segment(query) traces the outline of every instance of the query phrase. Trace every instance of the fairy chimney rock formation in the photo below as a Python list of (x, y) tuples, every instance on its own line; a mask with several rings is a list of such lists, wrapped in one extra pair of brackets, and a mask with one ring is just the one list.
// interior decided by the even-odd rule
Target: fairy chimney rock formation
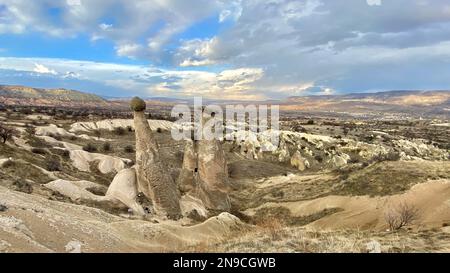
[[(208, 209), (215, 211), (229, 211), (231, 206), (228, 194), (229, 189), (228, 170), (224, 152), (220, 141), (215, 139), (211, 140), (202, 139), (192, 141), (188, 140), (185, 149), (185, 153), (182, 171), (179, 178), (178, 183), (182, 191), (189, 192), (196, 197), (200, 199)], [(211, 117), (204, 114), (202, 121), (203, 124)]]
[(146, 108), (146, 104), (142, 99), (135, 97), (130, 104), (131, 108), (134, 112), (134, 120), (136, 140), (136, 171), (138, 186), (138, 191), (143, 193), (146, 197), (152, 200), (155, 212), (158, 214), (164, 215), (172, 219), (178, 219), (181, 215), (180, 202), (179, 204), (180, 195), (176, 184), (165, 165), (161, 160), (158, 150), (158, 144), (154, 138), (144, 112)]

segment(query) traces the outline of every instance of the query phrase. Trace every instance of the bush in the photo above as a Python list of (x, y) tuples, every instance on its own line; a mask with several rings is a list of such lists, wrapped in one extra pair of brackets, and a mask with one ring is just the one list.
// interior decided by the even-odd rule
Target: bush
[(133, 153), (134, 151), (134, 147), (130, 145), (129, 145), (125, 147), (124, 146), (124, 151), (127, 153)]
[(132, 126), (127, 126), (128, 133), (129, 132), (133, 132), (133, 130)]
[(310, 125), (314, 125), (315, 124), (314, 120), (310, 119), (311, 120), (308, 120), (307, 124)]
[(15, 162), (11, 160), (7, 160), (9, 161), (4, 162), (2, 166), (4, 168), (9, 168), (15, 166)]
[(13, 184), (14, 190), (29, 194), (30, 194), (33, 192), (33, 188), (31, 184), (28, 182), (20, 180), (16, 180)]
[(61, 171), (61, 165), (58, 159), (53, 158), (48, 161), (47, 162), (46, 169), (51, 172)]
[(46, 150), (41, 148), (32, 148), (31, 152), (35, 154), (38, 154), (43, 155), (47, 154)]
[(112, 147), (110, 143), (108, 142), (107, 142), (103, 144), (102, 147), (103, 151), (108, 152), (110, 152), (112, 149)]
[(83, 145), (83, 150), (87, 152), (97, 152), (97, 148), (94, 144), (90, 143), (86, 144), (84, 147)]
[(101, 136), (102, 135), (100, 130), (94, 130), (93, 133), (95, 137), (99, 139)]
[(69, 158), (70, 156), (70, 151), (68, 150), (63, 149), (59, 149), (55, 148), (56, 149), (52, 149), (51, 152), (61, 156), (65, 158)]
[(162, 129), (158, 127), (156, 131), (158, 132), (156, 133), (162, 133)]
[(14, 134), (15, 136), (16, 131), (14, 129), (7, 127), (0, 123), (0, 138), (1, 138), (3, 143), (7, 143), (5, 142), (10, 139)]
[(61, 135), (57, 134), (50, 133), (49, 135), (48, 133), (48, 136), (53, 138), (59, 141), (63, 140), (62, 139)]
[(323, 160), (323, 159), (320, 155), (316, 155), (318, 156), (315, 156), (315, 160), (319, 162), (320, 164)]
[(116, 127), (115, 129), (114, 127), (114, 132), (115, 134), (120, 136), (125, 134), (125, 132), (126, 132), (124, 128), (120, 127)]
[(405, 203), (401, 203), (395, 208), (390, 209), (389, 211), (385, 213), (385, 220), (390, 230), (391, 231), (395, 231), (400, 229), (411, 224), (419, 218), (419, 210), (415, 206)]

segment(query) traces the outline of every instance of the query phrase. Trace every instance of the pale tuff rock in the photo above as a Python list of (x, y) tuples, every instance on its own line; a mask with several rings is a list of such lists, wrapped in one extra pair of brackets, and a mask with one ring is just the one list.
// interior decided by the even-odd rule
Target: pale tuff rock
[(82, 147), (78, 145), (62, 141), (56, 140), (55, 138), (48, 136), (37, 136), (41, 139), (52, 145), (57, 149), (61, 149), (59, 146), (63, 147), (70, 152), (70, 158), (74, 167), (81, 171), (86, 172), (90, 172), (90, 162), (97, 162), (97, 167), (99, 171), (103, 174), (116, 173), (122, 170), (128, 166), (132, 161), (128, 159), (111, 156), (98, 153), (92, 153), (82, 150)]
[(158, 151), (158, 145), (152, 134), (150, 127), (141, 108), (132, 103), (131, 107), (141, 111), (134, 111), (134, 122), (136, 138), (136, 170), (137, 174), (138, 190), (143, 193), (152, 200), (156, 213), (166, 215), (170, 218), (176, 219), (180, 217), (181, 211), (179, 201), (180, 196), (177, 187), (165, 165), (161, 160)]
[(347, 165), (349, 159), (351, 158), (346, 154), (342, 154), (340, 155), (336, 155), (332, 156), (330, 160), (328, 162), (331, 166), (331, 168), (339, 168), (344, 166)]
[(302, 157), (301, 153), (298, 151), (294, 153), (295, 154), (291, 157), (291, 161), (290, 162), (292, 166), (298, 168), (298, 170), (303, 171), (304, 171), (309, 168), (310, 168), (310, 164), (309, 161)]
[[(188, 140), (186, 145), (183, 166), (178, 181), (180, 189), (184, 192), (188, 192), (200, 199), (207, 208), (216, 211), (229, 211), (231, 206), (228, 194), (229, 187), (227, 162), (225, 156), (221, 143), (217, 140), (209, 140), (203, 139), (198, 141), (194, 141)], [(203, 117), (202, 122), (205, 123), (208, 119)]]
[(231, 207), (230, 201), (227, 193), (229, 189), (228, 170), (224, 152), (219, 141), (215, 140), (200, 140), (198, 143), (198, 175), (199, 185), (195, 191), (199, 197), (209, 209), (220, 211), (229, 211)]
[(424, 143), (420, 140), (409, 141), (409, 140), (400, 139), (393, 141), (394, 145), (403, 151), (405, 155), (404, 158), (413, 157), (419, 157), (427, 159), (434, 159), (445, 160), (449, 158), (449, 152)]
[(183, 164), (178, 178), (177, 183), (181, 192), (186, 193), (192, 191), (196, 186), (196, 181), (195, 181), (198, 177), (198, 162), (197, 164), (198, 156), (194, 147), (194, 141), (190, 140), (187, 140), (185, 146), (183, 160)]
[(65, 251), (68, 253), (82, 253), (82, 243), (78, 241), (70, 241), (65, 247)]
[(106, 200), (104, 196), (96, 195), (86, 189), (106, 190), (104, 186), (88, 181), (69, 181), (60, 179), (48, 183), (44, 185), (47, 188), (60, 193), (61, 194), (68, 197), (73, 201), (86, 200), (97, 202), (105, 201)]
[(35, 134), (39, 136), (48, 136), (53, 134), (54, 135), (66, 136), (68, 137), (72, 136), (76, 136), (75, 134), (67, 132), (66, 130), (57, 126), (53, 124), (51, 124), (47, 126), (41, 126), (36, 128), (36, 130)]
[(11, 158), (1, 158), (0, 161), (0, 168), (1, 168), (5, 167), (3, 166), (6, 165), (12, 162), (14, 160)]
[(101, 173), (105, 174), (118, 172), (126, 168), (126, 166), (132, 162), (131, 160), (127, 159), (110, 156), (96, 153), (91, 153), (81, 150), (71, 150), (70, 153), (70, 158), (73, 162), (73, 166), (82, 171), (86, 172), (90, 172), (90, 162), (98, 162), (98, 168)]
[(183, 215), (188, 216), (192, 211), (196, 211), (201, 217), (207, 218), (208, 214), (208, 211), (201, 200), (190, 195), (191, 194), (186, 194), (181, 198), (180, 202), (181, 208)]
[(54, 146), (56, 148), (59, 146), (61, 146), (70, 151), (73, 150), (82, 150), (82, 147), (79, 145), (74, 144), (62, 141), (56, 140), (55, 138), (48, 136), (36, 136), (39, 138)]
[(108, 189), (106, 196), (109, 199), (116, 199), (123, 203), (129, 208), (136, 214), (141, 215), (145, 215), (145, 212), (141, 205), (137, 202), (138, 192), (137, 187), (136, 170), (133, 168), (120, 171), (115, 177)]
[[(95, 130), (105, 130), (112, 131), (116, 128), (125, 128), (130, 127), (134, 130), (134, 123), (132, 119), (108, 119), (95, 122), (77, 122), (71, 125), (69, 132), (89, 132)], [(149, 125), (151, 130), (154, 131), (160, 128), (164, 130), (170, 130), (174, 124), (172, 122), (163, 120), (148, 120)]]
[(71, 132), (69, 132), (64, 129), (57, 126), (53, 124), (51, 124), (47, 126), (42, 126), (36, 127), (36, 136), (43, 138), (43, 137), (47, 137), (47, 138), (53, 135), (57, 135), (65, 137), (75, 137), (88, 140), (92, 140), (93, 139), (101, 141), (109, 141), (109, 139), (93, 137), (89, 136), (85, 134), (77, 135)]

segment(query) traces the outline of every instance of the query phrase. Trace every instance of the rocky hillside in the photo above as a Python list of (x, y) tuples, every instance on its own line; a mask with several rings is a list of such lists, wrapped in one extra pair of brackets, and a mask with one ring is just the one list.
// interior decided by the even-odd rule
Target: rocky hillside
[(291, 97), (281, 103), (283, 110), (291, 110), (326, 111), (359, 112), (371, 112), (375, 111), (382, 112), (408, 112), (413, 113), (419, 111), (422, 113), (435, 113), (448, 114), (450, 107), (450, 91), (390, 91), (386, 92), (349, 94), (343, 95)]
[(0, 85), (0, 103), (10, 105), (36, 105), (38, 106), (55, 105), (73, 107), (105, 107), (109, 105), (109, 102), (102, 98), (96, 95), (73, 90), (61, 89), (44, 89), (21, 86), (10, 86)]

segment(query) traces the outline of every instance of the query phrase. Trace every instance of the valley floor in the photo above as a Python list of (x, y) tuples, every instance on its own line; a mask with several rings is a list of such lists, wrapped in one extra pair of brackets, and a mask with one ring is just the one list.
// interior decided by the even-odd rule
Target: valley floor
[[(10, 117), (4, 122), (19, 132), (13, 140), (0, 145), (0, 252), (450, 252), (450, 163), (447, 150), (414, 140), (394, 139), (381, 139), (370, 142), (327, 136), (286, 132), (284, 148), (274, 155), (254, 157), (249, 148), (235, 143), (225, 143), (231, 186), (232, 212), (205, 217), (189, 215), (178, 221), (135, 216), (122, 206), (113, 206), (102, 199), (117, 171), (132, 166), (134, 158), (134, 133), (126, 121), (119, 121), (125, 132), (117, 132), (109, 119), (96, 123), (75, 124), (69, 120), (37, 120), (22, 116)], [(178, 176), (183, 157), (183, 143), (173, 141), (166, 127), (170, 123), (150, 121), (161, 146), (160, 151), (174, 178)], [(395, 230), (388, 224), (387, 215), (395, 215), (401, 209), (413, 214), (411, 221)], [(386, 158), (395, 151), (400, 157)], [(34, 123), (35, 132), (29, 128)], [(296, 155), (298, 160), (291, 160)]]

